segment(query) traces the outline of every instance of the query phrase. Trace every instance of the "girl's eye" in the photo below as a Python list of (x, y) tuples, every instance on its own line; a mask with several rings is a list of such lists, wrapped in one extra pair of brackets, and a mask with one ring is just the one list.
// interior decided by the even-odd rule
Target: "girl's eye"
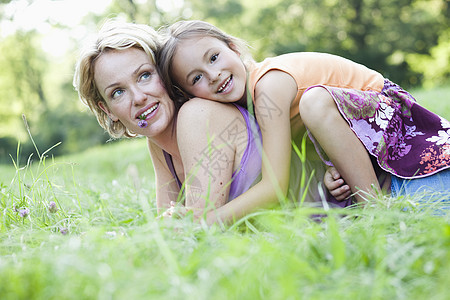
[(211, 63), (216, 61), (219, 55), (217, 52), (216, 54), (212, 55), (210, 59), (210, 61)]
[(111, 98), (114, 99), (115, 99), (122, 95), (125, 92), (121, 89), (118, 89), (114, 90), (111, 94)]
[(200, 75), (196, 75), (193, 79), (193, 84), (194, 84), (199, 81), (202, 77), (202, 75), (198, 74)]

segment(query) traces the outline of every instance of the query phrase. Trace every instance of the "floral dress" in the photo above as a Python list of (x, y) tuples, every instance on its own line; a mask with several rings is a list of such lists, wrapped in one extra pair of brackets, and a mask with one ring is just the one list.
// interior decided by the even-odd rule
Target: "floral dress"
[[(374, 156), (382, 169), (401, 178), (419, 178), (428, 176), (450, 167), (450, 122), (419, 105), (411, 95), (400, 87), (386, 79), (382, 92), (364, 91), (326, 86), (320, 85), (329, 91), (336, 103), (342, 115), (369, 152)], [(325, 160), (328, 165), (332, 164)], [(318, 153), (323, 157), (322, 152)]]

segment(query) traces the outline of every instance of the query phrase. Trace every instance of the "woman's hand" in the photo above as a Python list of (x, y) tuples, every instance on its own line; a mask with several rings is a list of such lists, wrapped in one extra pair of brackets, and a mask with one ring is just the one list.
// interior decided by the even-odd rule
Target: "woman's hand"
[(170, 201), (170, 206), (167, 210), (162, 213), (161, 217), (164, 218), (179, 218), (183, 217), (187, 214), (189, 210), (184, 207), (183, 205), (179, 204), (177, 206), (176, 202), (172, 201)]
[(326, 171), (324, 175), (324, 183), (326, 187), (334, 198), (339, 201), (345, 200), (347, 198), (351, 195), (351, 191), (350, 188), (341, 177), (341, 176), (335, 167), (329, 167)]
[(170, 201), (170, 206), (166, 211), (162, 213), (161, 218), (182, 218), (189, 214), (193, 214), (194, 220), (196, 220), (203, 216), (204, 210), (204, 208), (186, 207), (181, 204), (177, 204), (176, 202), (172, 201)]

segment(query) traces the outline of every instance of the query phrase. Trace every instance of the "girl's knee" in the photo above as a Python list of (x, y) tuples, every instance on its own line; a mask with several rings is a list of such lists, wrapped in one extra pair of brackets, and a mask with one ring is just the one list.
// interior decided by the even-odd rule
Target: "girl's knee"
[(324, 113), (332, 107), (335, 108), (335, 104), (333, 99), (329, 92), (325, 88), (321, 87), (314, 87), (304, 92), (299, 102), (299, 109), (301, 117), (304, 121), (312, 117), (316, 117)]

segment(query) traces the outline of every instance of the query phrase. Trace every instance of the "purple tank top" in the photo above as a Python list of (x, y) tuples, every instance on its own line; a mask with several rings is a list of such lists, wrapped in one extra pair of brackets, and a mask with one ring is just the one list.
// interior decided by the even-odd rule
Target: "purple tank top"
[[(261, 170), (261, 153), (262, 145), (261, 143), (262, 139), (260, 129), (254, 117), (245, 109), (236, 104), (232, 104), (236, 106), (243, 116), (247, 127), (247, 145), (241, 159), (239, 168), (233, 172), (230, 187), (228, 201), (230, 201), (247, 191), (259, 177)], [(163, 150), (163, 152), (165, 159), (170, 171), (177, 183), (179, 188), (181, 189), (182, 184), (175, 172), (171, 155)]]

